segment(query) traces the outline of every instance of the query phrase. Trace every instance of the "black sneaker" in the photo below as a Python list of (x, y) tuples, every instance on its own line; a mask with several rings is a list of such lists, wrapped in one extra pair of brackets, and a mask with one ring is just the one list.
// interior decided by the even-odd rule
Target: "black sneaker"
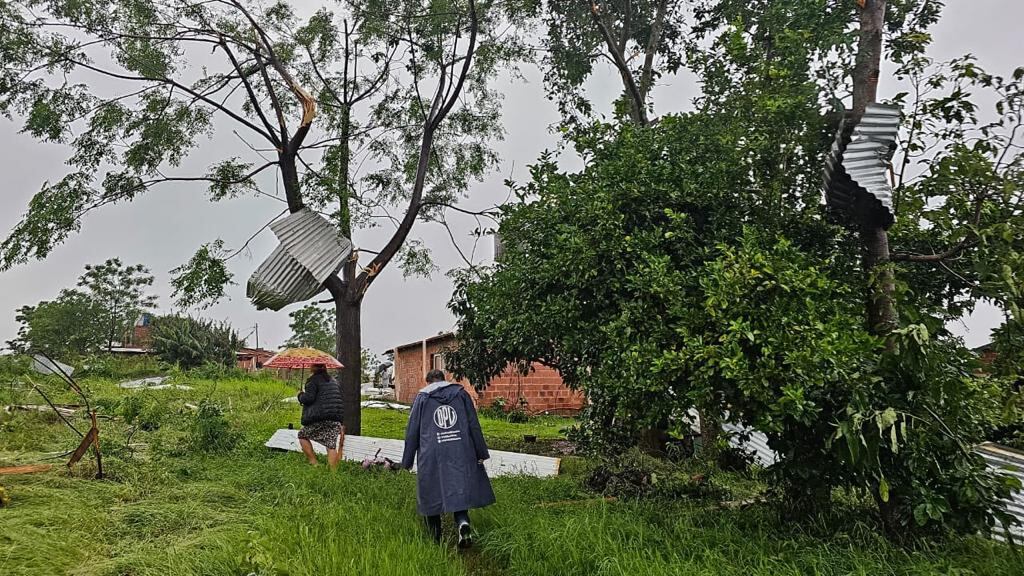
[(471, 525), (467, 522), (461, 522), (458, 527), (458, 547), (462, 549), (468, 548), (472, 546), (471, 531)]

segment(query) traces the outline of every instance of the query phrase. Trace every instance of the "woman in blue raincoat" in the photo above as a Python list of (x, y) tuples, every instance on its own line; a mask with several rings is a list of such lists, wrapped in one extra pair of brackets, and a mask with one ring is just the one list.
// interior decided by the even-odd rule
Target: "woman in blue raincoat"
[(402, 466), (411, 470), (415, 459), (417, 470), (417, 494), (418, 512), (425, 517), (432, 536), (438, 542), (441, 537), (441, 513), (453, 513), (458, 531), (460, 548), (469, 546), (471, 533), (468, 510), (486, 506), (496, 502), (483, 462), (490, 458), (472, 399), (461, 385), (445, 382), (442, 371), (434, 370), (427, 374), (428, 386), (421, 390), (414, 400), (406, 432)]

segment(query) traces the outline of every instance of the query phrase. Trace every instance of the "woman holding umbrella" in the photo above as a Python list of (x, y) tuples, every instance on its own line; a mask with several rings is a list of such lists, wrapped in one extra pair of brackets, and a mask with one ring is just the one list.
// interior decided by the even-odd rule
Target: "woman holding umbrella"
[(329, 468), (335, 469), (340, 459), (344, 440), (343, 409), (342, 398), (339, 384), (328, 372), (328, 367), (341, 368), (342, 364), (329, 355), (314, 349), (289, 349), (275, 356), (265, 366), (271, 367), (300, 368), (312, 367), (313, 372), (297, 396), (302, 407), (301, 428), (298, 435), (300, 445), (310, 464), (316, 466), (318, 461), (311, 442), (317, 442), (327, 449)]

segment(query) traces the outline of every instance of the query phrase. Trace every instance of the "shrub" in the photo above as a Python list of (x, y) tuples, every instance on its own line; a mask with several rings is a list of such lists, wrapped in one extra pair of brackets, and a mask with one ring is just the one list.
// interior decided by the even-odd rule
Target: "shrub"
[(139, 392), (126, 397), (122, 400), (119, 412), (126, 423), (145, 431), (153, 431), (158, 429), (163, 422), (168, 412), (168, 406), (163, 402), (144, 392)]
[(153, 337), (154, 349), (159, 358), (166, 363), (176, 365), (184, 370), (192, 369), (208, 364), (216, 364), (227, 367), (234, 366), (236, 362), (235, 352), (240, 348), (242, 343), (235, 332), (225, 323), (218, 323), (208, 320), (177, 316), (158, 317), (154, 322)]
[(150, 355), (123, 356), (101, 353), (88, 356), (83, 360), (82, 365), (81, 375), (115, 379), (126, 379), (144, 377), (161, 373), (163, 369), (158, 358)]
[(244, 371), (239, 369), (236, 364), (227, 365), (211, 362), (206, 362), (188, 371), (189, 376), (199, 379), (214, 380), (233, 378), (245, 378), (247, 375)]
[(19, 354), (4, 354), (0, 356), (0, 377), (15, 377), (25, 375), (30, 369), (30, 364), (31, 360), (28, 356)]
[(203, 400), (199, 405), (194, 415), (190, 426), (189, 443), (191, 449), (200, 452), (226, 452), (234, 449), (239, 439), (238, 433), (234, 431), (225, 416), (222, 407), (208, 400)]
[(810, 259), (783, 240), (767, 247), (749, 235), (738, 249), (722, 247), (722, 256), (709, 264), (701, 284), (706, 305), (700, 333), (694, 333), (665, 359), (691, 378), (693, 398), (714, 401), (745, 425), (763, 431), (781, 460), (768, 471), (789, 510), (812, 513), (828, 503), (833, 488), (846, 487), (868, 492), (876, 503), (889, 533), (956, 531), (967, 533), (987, 530), (1008, 518), (997, 503), (1011, 488), (1010, 480), (990, 471), (972, 448), (991, 431), (1000, 418), (1002, 392), (993, 386), (993, 381), (975, 376), (976, 361), (958, 340), (931, 335), (923, 325), (908, 326), (896, 332), (886, 344), (866, 334), (858, 314), (859, 298), (813, 265)]
[(524, 397), (520, 397), (517, 405), (506, 413), (506, 418), (509, 423), (525, 423), (529, 421), (530, 417), (527, 411), (528, 403)]
[(480, 417), (481, 416), (493, 419), (504, 419), (506, 415), (506, 408), (508, 401), (505, 397), (496, 397), (490, 405), (479, 410)]
[(655, 497), (676, 498), (723, 498), (728, 495), (726, 490), (715, 485), (711, 480), (713, 476), (708, 470), (693, 470), (675, 463), (649, 455), (638, 448), (633, 448), (617, 454), (598, 459), (596, 464), (585, 477), (584, 483), (587, 488), (605, 495), (626, 499), (635, 499)]

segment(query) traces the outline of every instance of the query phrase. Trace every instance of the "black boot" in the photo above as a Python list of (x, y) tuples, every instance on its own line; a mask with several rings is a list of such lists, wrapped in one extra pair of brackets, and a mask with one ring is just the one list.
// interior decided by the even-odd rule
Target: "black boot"
[(468, 510), (454, 513), (454, 518), (457, 529), (458, 539), (458, 547), (464, 549), (472, 546), (472, 531), (469, 519)]

